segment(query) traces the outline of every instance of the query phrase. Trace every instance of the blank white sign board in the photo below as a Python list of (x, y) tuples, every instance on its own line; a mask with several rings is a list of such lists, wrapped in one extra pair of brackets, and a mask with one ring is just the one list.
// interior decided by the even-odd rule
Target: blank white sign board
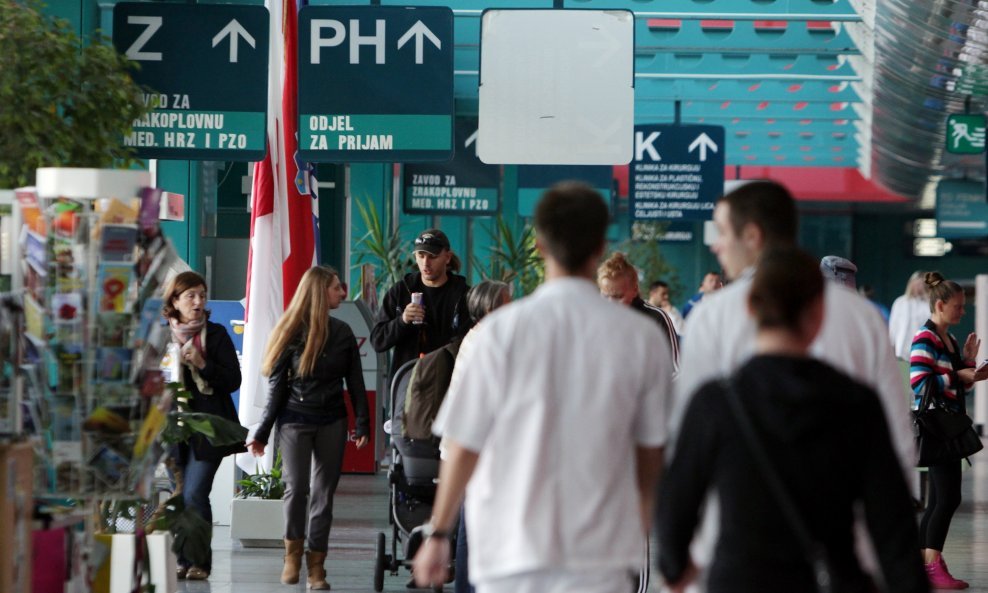
[(483, 162), (490, 164), (555, 164), (610, 165), (627, 163), (632, 159), (634, 126), (634, 19), (631, 11), (617, 10), (488, 10), (483, 13), (481, 31), (478, 155)]

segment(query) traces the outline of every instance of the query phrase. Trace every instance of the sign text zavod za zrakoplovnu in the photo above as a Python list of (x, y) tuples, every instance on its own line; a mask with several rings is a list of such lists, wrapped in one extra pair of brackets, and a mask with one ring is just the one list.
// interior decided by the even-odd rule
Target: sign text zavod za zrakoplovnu
[(633, 220), (679, 220), (684, 219), (703, 220), (711, 218), (715, 200), (722, 194), (724, 178), (724, 128), (719, 126), (662, 124), (635, 126), (635, 151), (629, 172), (629, 194)]
[(153, 90), (145, 95), (145, 101), (154, 111), (134, 122), (133, 131), (124, 143), (136, 147), (138, 158), (225, 160), (260, 160), (265, 154), (266, 125), (269, 15), (265, 8), (257, 6), (209, 5), (126, 2), (114, 6), (113, 42), (116, 48), (141, 66), (133, 75), (138, 83)]
[(453, 152), (453, 13), (448, 7), (350, 7), (306, 6), (299, 13), (299, 157), (305, 160), (316, 162), (449, 160)]
[(477, 118), (456, 118), (456, 150), (452, 160), (444, 163), (406, 164), (403, 170), (404, 212), (410, 214), (487, 215), (496, 214), (500, 210), (499, 195), (500, 170), (498, 166), (484, 164), (476, 155)]

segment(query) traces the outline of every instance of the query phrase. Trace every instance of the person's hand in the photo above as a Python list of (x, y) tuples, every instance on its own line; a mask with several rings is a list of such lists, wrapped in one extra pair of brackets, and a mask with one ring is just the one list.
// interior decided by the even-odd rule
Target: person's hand
[(246, 444), (249, 451), (252, 455), (256, 457), (260, 457), (264, 455), (266, 444), (255, 440)]
[(356, 449), (360, 449), (368, 444), (369, 440), (368, 436), (364, 435), (357, 438), (355, 442)]
[(448, 575), (448, 567), (450, 560), (450, 541), (446, 538), (431, 537), (433, 538), (426, 538), (413, 559), (413, 575), (416, 585), (421, 588), (440, 586), (446, 582)]
[(981, 381), (988, 379), (988, 365), (985, 365), (979, 369), (981, 370), (974, 370), (972, 382), (976, 382)]
[(423, 306), (418, 304), (409, 303), (405, 308), (402, 314), (402, 321), (406, 324), (420, 323), (420, 322), (424, 321), (425, 315), (425, 310)]
[(691, 558), (679, 581), (667, 584), (667, 588), (673, 593), (684, 593), (689, 585), (691, 585), (697, 578), (699, 571), (697, 567), (693, 562)]
[(980, 348), (980, 341), (973, 332), (968, 335), (963, 348), (963, 355), (965, 360), (975, 360)]
[(182, 362), (186, 364), (194, 367), (200, 370), (204, 368), (205, 362), (201, 354), (191, 341), (190, 341), (181, 347), (180, 355)]

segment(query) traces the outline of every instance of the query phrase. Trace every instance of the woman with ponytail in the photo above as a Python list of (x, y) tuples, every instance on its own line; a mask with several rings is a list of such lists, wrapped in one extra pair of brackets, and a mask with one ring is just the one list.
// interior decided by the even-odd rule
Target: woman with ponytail
[[(925, 273), (925, 281), (929, 294), (930, 318), (914, 336), (910, 356), (910, 379), (917, 407), (928, 389), (934, 406), (940, 406), (959, 413), (966, 413), (965, 397), (975, 382), (988, 378), (988, 369), (976, 370), (976, 358), (981, 342), (974, 333), (968, 334), (962, 350), (948, 328), (959, 323), (964, 313), (965, 297), (963, 290), (956, 282), (947, 280), (938, 272)], [(969, 586), (967, 582), (953, 577), (944, 562), (942, 551), (953, 514), (961, 503), (961, 460), (931, 465), (928, 469), (929, 487), (927, 507), (919, 526), (920, 545), (931, 589), (963, 589)]]

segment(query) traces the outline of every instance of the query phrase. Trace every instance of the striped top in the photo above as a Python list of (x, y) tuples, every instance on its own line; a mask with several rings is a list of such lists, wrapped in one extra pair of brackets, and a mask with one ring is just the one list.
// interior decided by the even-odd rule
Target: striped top
[(913, 338), (910, 354), (910, 384), (915, 397), (914, 406), (918, 407), (929, 381), (937, 381), (934, 393), (935, 398), (942, 399), (950, 410), (965, 412), (964, 394), (972, 385), (960, 383), (956, 370), (975, 367), (974, 364), (963, 360), (956, 340), (952, 334), (948, 334), (953, 350), (953, 354), (948, 350), (938, 334), (932, 321), (928, 320)]

